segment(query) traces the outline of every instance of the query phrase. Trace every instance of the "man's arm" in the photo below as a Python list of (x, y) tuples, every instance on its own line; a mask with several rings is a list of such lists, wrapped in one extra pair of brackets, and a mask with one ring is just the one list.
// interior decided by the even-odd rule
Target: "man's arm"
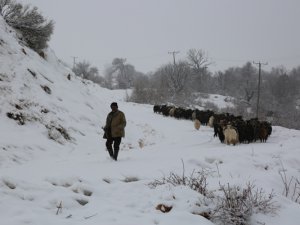
[(126, 124), (126, 120), (125, 115), (122, 111), (122, 118), (121, 116), (122, 120), (122, 124), (121, 122), (122, 128), (125, 128)]

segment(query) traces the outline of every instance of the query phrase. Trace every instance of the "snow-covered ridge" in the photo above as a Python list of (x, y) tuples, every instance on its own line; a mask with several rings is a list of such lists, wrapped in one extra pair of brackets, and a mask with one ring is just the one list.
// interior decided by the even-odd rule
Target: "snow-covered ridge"
[[(0, 72), (0, 85), (1, 123), (3, 128), (1, 134), (4, 148), (9, 146), (14, 141), (18, 147), (27, 146), (33, 141), (25, 137), (30, 129), (30, 135), (38, 137), (36, 141), (41, 143), (49, 141), (51, 137), (61, 144), (67, 143), (71, 144), (75, 144), (78, 136), (84, 136), (85, 132), (82, 128), (88, 126), (96, 132), (100, 125), (96, 122), (102, 119), (103, 113), (107, 111), (105, 108), (101, 114), (101, 110), (105, 103), (92, 92), (103, 92), (104, 96), (107, 91), (89, 82), (84, 81), (75, 77), (71, 70), (67, 68), (59, 61), (51, 50), (45, 51), (45, 59), (32, 50), (28, 48), (18, 40), (17, 35), (14, 30), (6, 25), (1, 16), (0, 19), (0, 59), (1, 63)], [(69, 134), (69, 138), (63, 137), (56, 128), (62, 128)], [(9, 120), (8, 117), (16, 119), (16, 121)], [(21, 137), (16, 143), (15, 137)], [(87, 116), (86, 110), (92, 112)], [(10, 137), (12, 132), (14, 134), (14, 138)], [(26, 124), (21, 127), (17, 124)]]

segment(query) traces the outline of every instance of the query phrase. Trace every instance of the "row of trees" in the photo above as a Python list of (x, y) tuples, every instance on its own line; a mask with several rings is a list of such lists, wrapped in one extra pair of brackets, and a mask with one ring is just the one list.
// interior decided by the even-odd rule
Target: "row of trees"
[[(235, 108), (229, 108), (221, 110), (250, 118), (256, 116), (258, 85), (258, 69), (250, 62), (245, 63), (242, 67), (232, 67), (224, 71), (213, 73), (208, 70), (210, 63), (205, 53), (201, 50), (192, 49), (187, 52), (186, 59), (174, 64), (169, 64), (163, 65), (150, 76), (143, 75), (136, 78), (134, 84), (133, 92), (130, 100), (141, 103), (160, 104), (168, 102), (184, 106), (189, 106), (195, 104), (195, 93), (210, 93), (224, 95), (234, 97)], [(273, 118), (273, 124), (300, 129), (300, 66), (289, 71), (282, 67), (277, 67), (270, 70), (272, 71), (262, 71), (260, 106), (259, 115), (260, 119)], [(217, 108), (212, 104), (205, 106), (217, 111)]]
[(112, 64), (107, 67), (104, 73), (104, 77), (99, 74), (97, 67), (91, 66), (90, 62), (84, 61), (75, 64), (72, 70), (76, 75), (81, 77), (92, 81), (104, 87), (111, 89), (126, 89), (133, 88), (136, 79), (143, 75), (143, 74), (135, 70), (134, 66), (128, 63), (126, 63), (126, 59), (120, 58), (116, 58), (112, 60)]
[(186, 60), (182, 60), (176, 63), (163, 65), (159, 68), (150, 76), (143, 76), (136, 80), (133, 93), (131, 100), (138, 102), (144, 102), (146, 101), (153, 104), (158, 103), (171, 102), (177, 104), (189, 104), (191, 100), (190, 96), (194, 92), (204, 92), (208, 91), (206, 84), (210, 74), (208, 67), (210, 63), (204, 51), (200, 50), (192, 49), (187, 52)]

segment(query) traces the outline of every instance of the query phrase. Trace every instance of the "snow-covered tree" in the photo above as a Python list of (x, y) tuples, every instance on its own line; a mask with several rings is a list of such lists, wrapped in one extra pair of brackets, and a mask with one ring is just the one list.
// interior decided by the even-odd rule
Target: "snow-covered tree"
[(109, 88), (118, 88), (123, 89), (132, 88), (134, 83), (134, 81), (138, 73), (135, 69), (133, 65), (126, 63), (126, 59), (122, 58), (114, 58), (111, 65), (106, 69), (106, 73), (105, 75), (108, 89)]
[(0, 13), (3, 17), (7, 24), (8, 24), (15, 29), (21, 33), (22, 38), (27, 44), (31, 48), (37, 52), (40, 52), (48, 46), (47, 44), (53, 32), (54, 27), (54, 23), (52, 20), (48, 21), (44, 18), (42, 14), (38, 12), (38, 7), (31, 7), (28, 5), (23, 6), (23, 5), (14, 1), (10, 0), (0, 0)]

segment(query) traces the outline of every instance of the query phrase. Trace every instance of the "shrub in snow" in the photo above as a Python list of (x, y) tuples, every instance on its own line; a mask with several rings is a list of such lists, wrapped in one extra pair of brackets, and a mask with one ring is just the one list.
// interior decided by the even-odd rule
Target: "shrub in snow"
[(23, 113), (22, 112), (18, 112), (12, 113), (14, 112), (9, 112), (6, 114), (8, 118), (12, 119), (17, 121), (19, 125), (24, 125), (25, 123), (25, 117)]
[(31, 7), (28, 5), (23, 6), (23, 5), (12, 0), (0, 0), (0, 13), (3, 17), (7, 24), (19, 31), (22, 37), (29, 47), (38, 52), (39, 52), (47, 47), (47, 43), (50, 39), (50, 37), (53, 33), (54, 25), (53, 21), (47, 21), (38, 11), (38, 7)]
[(0, 73), (0, 81), (9, 81), (9, 76), (5, 74)]
[(300, 204), (300, 179), (297, 178), (293, 176), (292, 177), (288, 177), (284, 168), (282, 164), (282, 169), (279, 173), (284, 186), (284, 188), (283, 195), (288, 198), (297, 203)]
[(228, 184), (228, 186), (220, 185), (220, 189), (223, 195), (216, 198), (216, 206), (213, 210), (211, 219), (218, 224), (231, 225), (250, 225), (250, 217), (255, 213), (261, 213), (265, 214), (270, 213), (275, 213), (277, 208), (272, 201), (274, 196), (272, 192), (267, 197), (262, 189), (258, 190), (257, 188), (256, 190), (254, 185), (248, 183), (244, 189), (238, 186), (231, 186)]
[(48, 129), (48, 134), (49, 138), (56, 141), (61, 144), (65, 143), (64, 142), (64, 141), (60, 132), (54, 127), (47, 127)]
[(48, 134), (49, 138), (61, 144), (64, 144), (67, 139), (67, 141), (71, 140), (71, 138), (66, 129), (64, 128), (60, 125), (58, 125), (53, 122), (49, 125), (46, 125), (46, 127), (48, 130)]
[(196, 172), (194, 171), (188, 176), (186, 176), (183, 170), (183, 174), (181, 175), (176, 174), (172, 172), (170, 174), (168, 177), (164, 177), (160, 180), (156, 180), (148, 184), (150, 188), (155, 188), (160, 185), (169, 184), (176, 186), (182, 185), (187, 186), (205, 196), (208, 194), (207, 185), (207, 180), (208, 172), (204, 170)]

